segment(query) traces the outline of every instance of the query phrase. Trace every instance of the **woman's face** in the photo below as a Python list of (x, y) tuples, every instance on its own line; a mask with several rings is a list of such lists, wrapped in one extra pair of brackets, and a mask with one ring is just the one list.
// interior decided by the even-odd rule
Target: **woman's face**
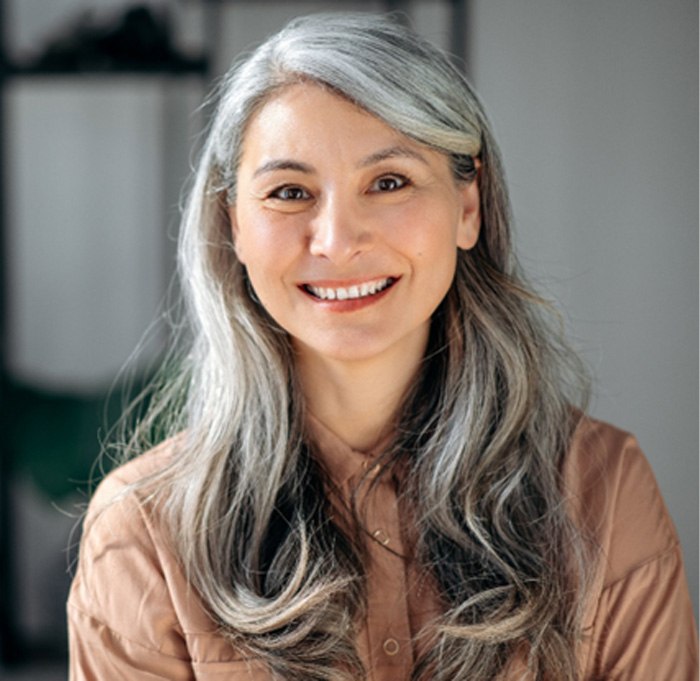
[(477, 240), (480, 220), (477, 182), (459, 184), (453, 178), (447, 156), (411, 140), (339, 96), (311, 83), (289, 86), (271, 100), (252, 118), (245, 135), (237, 180), (236, 202), (229, 210), (237, 257), (245, 266), (254, 289), (264, 308), (290, 335), (297, 351), (311, 357), (348, 361), (365, 360), (391, 354), (396, 359), (413, 357), (425, 349), (431, 315), (444, 297), (455, 275), (457, 248), (470, 249)]

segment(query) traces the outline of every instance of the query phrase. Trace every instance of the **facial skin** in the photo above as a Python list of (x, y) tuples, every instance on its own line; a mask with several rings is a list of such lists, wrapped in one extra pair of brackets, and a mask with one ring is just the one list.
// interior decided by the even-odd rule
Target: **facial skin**
[(256, 294), (270, 315), (290, 334), (295, 349), (302, 358), (348, 363), (382, 360), (417, 363), (425, 352), (431, 316), (448, 290), (453, 279), (458, 248), (471, 249), (477, 241), (480, 222), (478, 184), (455, 182), (446, 156), (412, 140), (337, 95), (312, 83), (292, 85), (268, 101), (251, 121), (245, 135), (238, 174), (236, 203), (229, 210), (237, 258), (244, 264)]

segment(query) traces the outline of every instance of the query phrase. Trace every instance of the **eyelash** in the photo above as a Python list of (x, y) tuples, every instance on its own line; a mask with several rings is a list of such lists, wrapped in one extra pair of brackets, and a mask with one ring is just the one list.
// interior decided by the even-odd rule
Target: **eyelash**
[[(269, 194), (269, 198), (272, 198), (284, 201), (301, 201), (310, 199), (311, 197), (307, 190), (299, 186), (293, 185), (285, 185), (275, 189)], [(290, 193), (288, 192), (301, 193), (303, 196), (283, 196), (284, 193)]]
[[(410, 180), (405, 176), (398, 174), (391, 174), (387, 175), (384, 175), (376, 179), (371, 185), (372, 189), (370, 190), (380, 193), (389, 193), (398, 191), (405, 188), (410, 184)], [(396, 182), (397, 186), (383, 189), (378, 188), (379, 183), (390, 181)]]
[[(383, 175), (374, 180), (370, 186), (370, 193), (393, 193), (401, 190), (410, 185), (410, 180), (405, 176), (398, 174), (390, 174), (388, 175)], [(305, 201), (312, 198), (309, 192), (301, 186), (293, 185), (284, 185), (271, 191), (267, 198), (288, 202)], [(395, 183), (391, 188), (385, 187), (381, 189), (380, 184), (388, 181)], [(296, 194), (295, 196), (289, 194)]]

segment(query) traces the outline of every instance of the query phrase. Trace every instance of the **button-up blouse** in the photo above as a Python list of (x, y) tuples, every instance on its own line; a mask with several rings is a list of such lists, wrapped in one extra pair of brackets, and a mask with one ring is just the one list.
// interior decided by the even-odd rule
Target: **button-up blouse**
[[(107, 475), (91, 501), (68, 605), (71, 681), (119, 680), (217, 681), (272, 681), (272, 676), (261, 662), (244, 658), (223, 635), (186, 579), (167, 541), (167, 532), (155, 508), (136, 491), (124, 492), (128, 485), (163, 466), (175, 445), (168, 442)], [(582, 680), (689, 681), (697, 678), (697, 639), (678, 538), (648, 464), (633, 437), (601, 422), (585, 419), (577, 430), (563, 470), (571, 515), (598, 539), (601, 560), (586, 617), (580, 663)], [(410, 540), (397, 498), (397, 482), (389, 470), (371, 484), (376, 451), (357, 453), (312, 417), (309, 425), (320, 461), (333, 483), (329, 496), (338, 524), (352, 522), (346, 510), (354, 493), (367, 546), (367, 613), (358, 630), (357, 649), (372, 681), (408, 681), (416, 654), (430, 642), (430, 623), (440, 611), (440, 600), (432, 580), (421, 572), (412, 558)], [(512, 680), (523, 678), (513, 666)]]
[(409, 678), (419, 646), (426, 645), (431, 620), (440, 614), (439, 600), (430, 576), (421, 571), (411, 553), (410, 540), (405, 536), (409, 528), (399, 506), (397, 495), (399, 481), (389, 470), (380, 475), (381, 467), (376, 461), (385, 442), (381, 442), (370, 451), (361, 453), (349, 447), (312, 415), (309, 423), (321, 463), (333, 484), (328, 493), (336, 521), (342, 525), (351, 522), (350, 508), (354, 505), (361, 523), (361, 536), (366, 537), (366, 550), (369, 563), (367, 571), (367, 588), (368, 612), (358, 635), (357, 647), (366, 668), (372, 670), (371, 678), (377, 681), (393, 681)]

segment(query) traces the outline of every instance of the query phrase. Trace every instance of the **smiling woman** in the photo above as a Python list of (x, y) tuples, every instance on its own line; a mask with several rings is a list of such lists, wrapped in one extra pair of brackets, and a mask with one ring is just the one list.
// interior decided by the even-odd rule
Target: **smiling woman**
[[(408, 138), (339, 95), (316, 83), (293, 84), (275, 95), (249, 123), (237, 173), (237, 193), (229, 210), (236, 252), (263, 307), (290, 336), (312, 412), (319, 413), (312, 405), (327, 403), (323, 396), (327, 389), (303, 378), (308, 364), (334, 362), (337, 371), (344, 371), (341, 363), (353, 360), (352, 372), (377, 376), (388, 366), (405, 366), (409, 374), (399, 381), (403, 390), (425, 352), (432, 314), (444, 298), (454, 278), (458, 248), (468, 249), (475, 245), (480, 228), (478, 183), (455, 178), (446, 155)], [(357, 426), (345, 420), (345, 428), (352, 430)]]
[[(471, 88), (443, 54), (400, 25), (377, 16), (340, 14), (297, 19), (235, 67), (222, 86), (218, 107), (183, 218), (179, 262), (194, 337), (178, 373), (153, 398), (150, 412), (123, 447), (125, 463), (106, 478), (91, 501), (70, 601), (71, 678), (356, 680), (539, 679), (693, 679), (697, 645), (678, 540), (649, 468), (633, 437), (585, 416), (586, 380), (579, 362), (546, 319), (550, 308), (526, 286), (510, 246), (509, 209), (498, 153), (484, 114)], [(147, 435), (166, 432), (154, 449)]]

